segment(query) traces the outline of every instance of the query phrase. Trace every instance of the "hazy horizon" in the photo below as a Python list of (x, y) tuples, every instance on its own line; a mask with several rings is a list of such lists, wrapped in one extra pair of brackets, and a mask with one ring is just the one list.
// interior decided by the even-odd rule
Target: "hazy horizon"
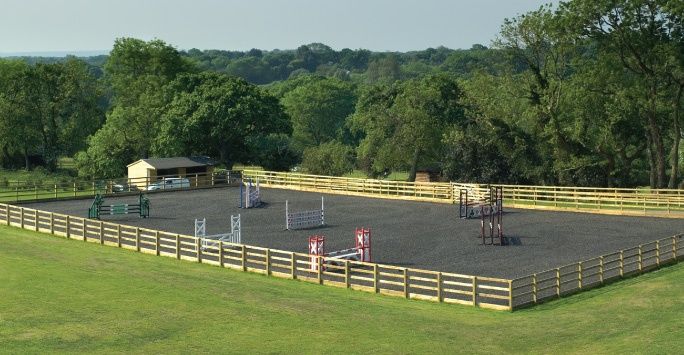
[(115, 39), (121, 37), (133, 37), (147, 40), (158, 38), (179, 49), (186, 50), (193, 48), (244, 51), (254, 48), (265, 50), (282, 49), (296, 49), (299, 45), (317, 42), (323, 43), (337, 50), (345, 48), (403, 52), (443, 46), (454, 49), (468, 49), (474, 44), (490, 45), (504, 20), (538, 8), (549, 1), (537, 0), (502, 1), (490, 0), (471, 1), (463, 0), (446, 1), (438, 0), (425, 0), (420, 2), (381, 0), (368, 1), (350, 0), (344, 4), (329, 1), (295, 0), (288, 1), (264, 0), (247, 2), (234, 0), (227, 1), (201, 0), (190, 2), (179, 0), (124, 0), (114, 3), (101, 0), (67, 0), (59, 2), (48, 0), (5, 0), (0, 15), (0, 32), (13, 34), (0, 39), (0, 55), (29, 55), (33, 53), (108, 53)]

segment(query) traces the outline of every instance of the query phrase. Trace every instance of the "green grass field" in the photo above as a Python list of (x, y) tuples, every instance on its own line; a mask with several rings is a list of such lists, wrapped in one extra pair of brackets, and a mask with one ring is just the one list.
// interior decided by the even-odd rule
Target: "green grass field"
[(472, 307), (406, 300), (235, 271), (39, 234), (14, 228), (0, 227), (0, 353), (88, 352), (185, 353), (190, 352), (235, 353), (489, 353), (673, 353), (684, 348), (684, 317), (684, 265), (678, 265), (533, 308), (511, 313), (484, 310)]

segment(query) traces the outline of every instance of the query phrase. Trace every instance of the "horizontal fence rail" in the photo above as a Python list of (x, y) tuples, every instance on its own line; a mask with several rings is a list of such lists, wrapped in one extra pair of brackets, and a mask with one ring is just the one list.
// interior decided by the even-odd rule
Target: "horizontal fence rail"
[(407, 298), (469, 305), (498, 310), (512, 310), (513, 304), (511, 289), (511, 280), (416, 269), (349, 260), (338, 259), (220, 241), (210, 245), (203, 245), (201, 238), (61, 214), (6, 204), (0, 204), (0, 224), (87, 242), (91, 242), (163, 256), (274, 276)]
[(205, 188), (235, 184), (241, 177), (240, 172), (234, 171), (205, 173), (181, 175), (162, 175), (155, 177), (125, 178), (120, 179), (65, 182), (54, 184), (41, 184), (30, 186), (0, 187), (0, 201), (17, 203), (41, 200), (60, 199), (69, 199), (94, 196), (98, 193), (105, 195), (123, 193), (154, 192), (147, 189), (151, 186), (155, 186), (166, 178), (182, 178), (187, 179), (187, 183), (176, 185), (171, 189), (162, 186), (158, 191)]
[[(684, 195), (681, 190), (671, 189), (654, 190), (648, 189), (562, 187), (510, 185), (491, 185), (502, 187), (505, 206), (526, 209), (541, 209), (623, 215), (631, 215), (684, 218)], [(306, 174), (249, 170), (244, 170), (243, 175), (260, 181), (261, 186), (336, 194), (446, 203), (459, 203), (459, 190), (464, 189), (468, 191), (470, 197), (484, 199), (489, 190), (487, 185), (480, 184), (425, 182), (407, 182), (311, 175)]]
[(447, 183), (415, 182), (390, 181), (380, 180), (323, 176), (295, 173), (249, 170), (243, 170), (243, 176), (258, 180), (262, 186), (300, 190), (304, 191), (325, 192), (333, 194), (375, 197), (423, 201), (453, 203), (453, 196), (451, 185)]

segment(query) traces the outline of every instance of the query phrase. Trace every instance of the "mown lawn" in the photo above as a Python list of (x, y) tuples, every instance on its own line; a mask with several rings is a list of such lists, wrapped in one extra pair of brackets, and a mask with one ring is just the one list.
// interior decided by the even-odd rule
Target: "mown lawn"
[(684, 268), (682, 264), (534, 308), (511, 313), (483, 310), (471, 307), (407, 300), (262, 276), (59, 238), (0, 226), (0, 353), (97, 352), (177, 353), (182, 352), (263, 353), (500, 353), (517, 352), (554, 353), (675, 353), (684, 348)]

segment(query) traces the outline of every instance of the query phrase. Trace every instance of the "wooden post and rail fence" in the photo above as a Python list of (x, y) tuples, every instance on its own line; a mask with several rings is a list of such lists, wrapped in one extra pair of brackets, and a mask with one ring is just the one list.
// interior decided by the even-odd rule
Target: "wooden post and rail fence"
[[(661, 239), (587, 260), (511, 280), (417, 269), (320, 257), (311, 258), (308, 254), (223, 242), (203, 249), (195, 237), (71, 216), (0, 203), (0, 223), (40, 232), (148, 253), (281, 277), (408, 298), (465, 304), (500, 310), (512, 310), (602, 285), (615, 280), (655, 269), (681, 259), (684, 254), (684, 242), (681, 235)], [(512, 207), (578, 211), (596, 213), (669, 217), (684, 217), (684, 196), (677, 190), (607, 189), (503, 185), (505, 204)], [(458, 191), (463, 188), (480, 193), (487, 190), (485, 185), (447, 183), (415, 183), (245, 170), (244, 176), (259, 179), (261, 186), (338, 194), (409, 200), (453, 203), (458, 200)], [(84, 182), (48, 191), (12, 191), (15, 201), (78, 196), (97, 192), (95, 182)], [(198, 174), (189, 188), (211, 187), (223, 184), (217, 177)], [(7, 197), (6, 191), (0, 191), (0, 199)]]
[[(657, 190), (630, 188), (599, 188), (513, 185), (491, 185), (502, 187), (505, 206), (514, 208), (556, 210), (605, 214), (684, 218), (684, 192), (676, 189), (661, 189)], [(486, 194), (490, 185), (478, 184), (427, 182), (409, 182), (323, 176), (303, 174), (252, 170), (243, 170), (243, 175), (260, 181), (260, 186), (344, 195), (363, 196), (393, 199), (434, 202), (453, 204), (459, 202), (459, 190), (464, 189), (476, 196)]]
[(506, 279), (466, 275), (323, 257), (316, 257), (306, 254), (247, 245), (222, 242), (203, 247), (196, 237), (78, 217), (0, 203), (0, 224), (58, 236), (151, 254), (284, 278), (301, 280), (309, 282), (407, 298), (449, 303), (457, 303), (499, 310), (512, 310), (511, 280)]
[(406, 298), (469, 305), (498, 310), (514, 310), (603, 285), (616, 280), (654, 270), (679, 261), (684, 257), (684, 234), (661, 239), (568, 265), (540, 272), (513, 280), (409, 268), (380, 264), (311, 256), (307, 254), (226, 242), (204, 247), (196, 237), (72, 216), (0, 203), (0, 224), (82, 241), (91, 242), (152, 254), (274, 276)]
[[(0, 187), (0, 202), (14, 203), (65, 198), (90, 197), (96, 194), (131, 193), (146, 191), (148, 187), (166, 178), (173, 177), (188, 178), (188, 189), (201, 188), (221, 187), (234, 182), (236, 176), (243, 175), (260, 181), (261, 186), (268, 187), (346, 195), (455, 204), (459, 199), (459, 190), (466, 189), (474, 196), (486, 194), (488, 185), (478, 184), (427, 182), (409, 182), (322, 176), (297, 173), (277, 172), (254, 170), (245, 170), (241, 172), (192, 174), (182, 176), (172, 175), (149, 178), (136, 178), (105, 180), (78, 181), (36, 186), (28, 186)], [(503, 187), (504, 202), (507, 207), (527, 209), (540, 209), (623, 215), (684, 218), (684, 195), (681, 190), (674, 189), (600, 188), (514, 185), (494, 185)]]

